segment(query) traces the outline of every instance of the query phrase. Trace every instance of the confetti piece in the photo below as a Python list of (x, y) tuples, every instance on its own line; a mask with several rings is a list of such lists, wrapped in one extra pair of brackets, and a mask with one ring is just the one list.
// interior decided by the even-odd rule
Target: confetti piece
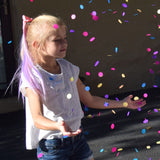
[(98, 75), (99, 77), (103, 77), (103, 72), (99, 72)]
[(92, 3), (92, 0), (90, 0), (89, 3), (89, 4)]
[(71, 76), (70, 81), (73, 82), (74, 80), (73, 76), (72, 78)]
[(134, 149), (136, 150), (134, 151), (139, 152), (137, 148)]
[(158, 132), (160, 135), (160, 130)]
[(100, 82), (97, 86), (97, 88), (101, 88), (103, 84), (101, 83)]
[(160, 141), (157, 141), (156, 144), (160, 144)]
[(141, 13), (142, 11), (143, 10), (137, 9), (137, 11)]
[(143, 95), (144, 98), (147, 98), (148, 96), (147, 92), (146, 94), (145, 92)]
[(104, 150), (105, 149), (101, 149), (100, 152), (103, 152)]
[(92, 11), (91, 15), (94, 16), (98, 15), (97, 14), (97, 12), (96, 11)]
[(113, 109), (112, 112), (113, 114), (117, 114), (116, 113)]
[(158, 110), (156, 109), (154, 109), (154, 112), (158, 112)]
[(108, 0), (109, 5), (111, 3), (110, 0)]
[(108, 107), (109, 105), (108, 101), (107, 103), (106, 101), (104, 104), (105, 107)]
[(112, 71), (115, 71), (115, 68), (111, 68)]
[(92, 18), (94, 21), (98, 21), (99, 17), (95, 15), (96, 16), (92, 16)]
[(84, 5), (80, 4), (80, 9), (84, 10), (82, 9), (84, 9)]
[(52, 82), (53, 78), (54, 77), (49, 77), (49, 81), (50, 79)]
[(117, 151), (119, 152), (123, 150), (123, 148), (118, 148)]
[(88, 87), (87, 85), (85, 88), (86, 91), (89, 91), (90, 89), (89, 85)]
[(146, 129), (142, 129), (141, 132), (143, 134), (147, 133), (146, 132)]
[(118, 51), (118, 47), (115, 47), (115, 53), (119, 52)]
[(157, 12), (157, 14), (160, 14), (160, 9), (158, 9)]
[(125, 86), (123, 85), (121, 85), (120, 84), (119, 89), (121, 89)]
[(11, 44), (12, 42), (13, 41), (8, 41), (8, 44)]
[(111, 127), (112, 131), (115, 127), (115, 124), (113, 122), (110, 127)]
[(148, 123), (148, 119), (145, 118), (143, 122), (144, 124)]
[(126, 77), (124, 73), (121, 74), (122, 78), (125, 78)]
[(106, 93), (105, 98), (108, 99), (109, 97), (108, 93), (107, 95)]
[(74, 14), (72, 14), (71, 17), (72, 20), (76, 19), (76, 15)]
[(125, 16), (125, 12), (122, 12), (122, 16)]
[(125, 9), (126, 8), (128, 7), (126, 3), (122, 3), (122, 5)]
[(139, 100), (139, 98), (140, 97), (136, 96), (134, 98), (135, 102), (137, 100)]
[(59, 28), (58, 24), (54, 24), (53, 27), (53, 28), (58, 29)]
[(100, 117), (101, 113), (100, 111), (98, 115), (99, 115)]
[(128, 117), (130, 115), (130, 111), (128, 111), (127, 114)]
[(116, 96), (115, 100), (116, 98), (116, 101), (120, 101), (119, 100)]
[(71, 99), (72, 97), (72, 96), (69, 92), (67, 95), (67, 99)]
[(64, 139), (69, 137), (70, 136), (64, 135), (63, 137)]
[(88, 32), (86, 31), (84, 31), (83, 34), (84, 37), (87, 37), (88, 36)]
[(151, 48), (147, 48), (147, 52), (151, 52)]
[(75, 32), (72, 28), (70, 31), (70, 33), (74, 33)]
[(112, 150), (113, 153), (116, 152), (117, 148), (115, 147), (113, 147)]
[(30, 2), (33, 2), (33, 0), (30, 0)]
[(123, 102), (123, 106), (126, 107), (128, 106), (128, 103), (127, 102)]
[(138, 158), (134, 158), (133, 160), (138, 160)]
[(119, 151), (116, 155), (117, 158), (119, 155)]
[(100, 61), (96, 61), (94, 66), (96, 66), (94, 67), (98, 66), (99, 62)]
[(90, 72), (86, 72), (86, 75), (89, 76), (90, 76)]
[(146, 83), (142, 83), (142, 88), (146, 87)]
[(149, 145), (145, 147), (147, 148), (145, 149), (151, 149), (151, 146)]
[(92, 39), (91, 37), (89, 41), (92, 42), (95, 40), (95, 37), (92, 37)]
[(41, 158), (43, 155), (43, 153), (40, 153), (38, 156), (38, 158)]
[(122, 23), (122, 22), (119, 18), (118, 21), (121, 25)]

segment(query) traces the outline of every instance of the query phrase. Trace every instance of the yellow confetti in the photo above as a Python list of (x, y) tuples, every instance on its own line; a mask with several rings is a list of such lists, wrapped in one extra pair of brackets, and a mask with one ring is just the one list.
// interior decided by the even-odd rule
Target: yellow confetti
[(100, 83), (97, 85), (97, 88), (103, 87), (101, 86), (104, 84)]
[(142, 12), (142, 10), (138, 9), (137, 10), (138, 12)]
[(160, 144), (160, 141), (157, 141), (156, 144)]
[(128, 105), (127, 101), (126, 103), (125, 101), (123, 104), (124, 107), (127, 107)]
[(128, 0), (125, 1), (128, 2)]
[(123, 73), (121, 74), (122, 78), (125, 78), (125, 74)]
[(139, 98), (140, 97), (136, 96), (134, 98), (135, 102), (137, 100), (139, 100)]
[(120, 89), (124, 87), (124, 85), (120, 85), (119, 88)]
[(123, 150), (123, 148), (118, 148), (117, 150), (118, 152)]
[(122, 22), (119, 18), (118, 21), (121, 25), (122, 23)]
[(113, 109), (112, 112), (113, 114), (117, 114), (116, 113)]
[(151, 146), (149, 145), (145, 147), (148, 149), (151, 149)]
[(71, 76), (70, 81), (73, 82), (74, 80), (73, 76), (72, 78)]
[(149, 127), (145, 128), (148, 130), (151, 129), (150, 125)]
[(88, 117), (86, 118), (92, 118), (92, 115), (90, 114), (86, 116)]

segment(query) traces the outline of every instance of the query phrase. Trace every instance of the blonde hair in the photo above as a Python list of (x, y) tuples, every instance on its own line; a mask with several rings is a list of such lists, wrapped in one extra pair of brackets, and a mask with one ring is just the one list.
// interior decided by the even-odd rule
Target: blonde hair
[[(65, 26), (66, 29), (66, 26), (64, 22), (61, 18), (46, 14), (41, 14), (43, 15), (40, 15), (35, 18), (34, 18), (32, 22), (28, 24), (26, 36), (26, 40), (28, 48), (29, 51), (31, 55), (30, 56), (34, 62), (35, 56), (35, 52), (39, 52), (44, 50), (45, 49), (44, 45), (46, 40), (49, 36), (51, 31), (56, 33), (61, 26)], [(36, 41), (37, 41), (39, 45), (38, 50), (33, 49), (33, 42)], [(23, 46), (22, 48), (21, 57), (23, 57)], [(57, 28), (52, 27), (56, 24), (59, 27)]]

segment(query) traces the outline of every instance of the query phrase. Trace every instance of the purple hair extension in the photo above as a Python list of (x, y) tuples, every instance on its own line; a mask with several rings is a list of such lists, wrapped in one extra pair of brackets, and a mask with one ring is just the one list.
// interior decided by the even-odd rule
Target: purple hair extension
[[(44, 87), (44, 83), (42, 79), (42, 77), (36, 66), (34, 64), (32, 60), (30, 55), (31, 53), (29, 52), (26, 40), (27, 25), (26, 21), (24, 21), (24, 19), (26, 16), (21, 18), (23, 18), (23, 31), (21, 42), (20, 48), (21, 46), (20, 53), (21, 54), (22, 51), (22, 58), (21, 55), (18, 55), (21, 57), (21, 61), (18, 68), (15, 73), (13, 77), (9, 86), (16, 80), (18, 79), (19, 80), (18, 95), (18, 99), (20, 96), (20, 88), (24, 80), (26, 84), (27, 82), (27, 86), (32, 89), (38, 94), (41, 96), (43, 96), (45, 93)], [(22, 98), (24, 102), (24, 97), (22, 94)]]

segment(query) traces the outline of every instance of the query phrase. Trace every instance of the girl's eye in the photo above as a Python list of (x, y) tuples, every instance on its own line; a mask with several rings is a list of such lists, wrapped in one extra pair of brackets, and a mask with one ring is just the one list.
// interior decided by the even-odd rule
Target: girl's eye
[(53, 42), (60, 43), (66, 43), (67, 39), (67, 37), (63, 39), (58, 39), (52, 40)]

